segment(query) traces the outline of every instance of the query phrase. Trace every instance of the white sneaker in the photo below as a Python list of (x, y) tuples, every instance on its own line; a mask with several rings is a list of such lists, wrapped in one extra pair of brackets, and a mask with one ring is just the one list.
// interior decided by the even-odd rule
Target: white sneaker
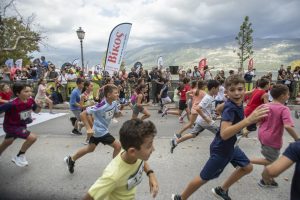
[(112, 118), (113, 123), (118, 123), (118, 120), (114, 118)]
[(21, 161), (24, 165), (28, 165), (29, 164), (24, 154), (21, 154), (19, 157)]
[(18, 158), (18, 156), (16, 156), (12, 158), (12, 162), (14, 162), (17, 166), (22, 167), (26, 166), (27, 165), (28, 165), (28, 163), (26, 160), (26, 157), (25, 160), (27, 163), (27, 164), (25, 163), (24, 162), (23, 160), (22, 162), (23, 158), (21, 158), (21, 154)]

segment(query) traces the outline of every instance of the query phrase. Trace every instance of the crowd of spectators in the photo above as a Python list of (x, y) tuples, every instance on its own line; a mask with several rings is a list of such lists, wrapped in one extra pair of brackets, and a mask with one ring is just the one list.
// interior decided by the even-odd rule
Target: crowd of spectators
[[(3, 64), (0, 69), (0, 79), (5, 81), (32, 80), (37, 81), (42, 78), (44, 78), (49, 82), (55, 82), (55, 91), (59, 91), (63, 93), (63, 99), (66, 100), (66, 86), (69, 81), (74, 81), (78, 78), (81, 78), (95, 82), (101, 87), (109, 76), (117, 86), (120, 85), (121, 81), (125, 82), (126, 93), (127, 97), (130, 96), (131, 92), (138, 82), (139, 79), (143, 79), (147, 87), (147, 102), (150, 102), (150, 96), (154, 97), (152, 103), (155, 104), (159, 102), (159, 94), (165, 79), (170, 80), (179, 80), (180, 83), (187, 76), (191, 81), (202, 80), (209, 80), (214, 79), (223, 82), (226, 78), (225, 70), (218, 70), (213, 74), (211, 71), (212, 67), (205, 66), (203, 71), (200, 72), (198, 67), (194, 65), (193, 70), (180, 67), (175, 75), (171, 73), (169, 68), (161, 69), (153, 66), (151, 70), (147, 70), (142, 67), (138, 69), (132, 67), (129, 72), (124, 68), (110, 76), (107, 72), (91, 71), (84, 73), (80, 67), (70, 64), (66, 64), (58, 68), (52, 62), (47, 62), (43, 55), (40, 59), (38, 58), (33, 61), (30, 65), (25, 66), (20, 69), (15, 67), (11, 68)], [(290, 65), (285, 70), (282, 64), (278, 72), (277, 81), (288, 86), (291, 93), (294, 87), (295, 81), (299, 81), (300, 75), (300, 67), (296, 67), (292, 72)], [(230, 69), (227, 76), (237, 73), (244, 77), (246, 83), (253, 84), (253, 79), (255, 76), (255, 69), (248, 70), (244, 74), (240, 68), (236, 71)], [(272, 80), (272, 73), (268, 73), (262, 77)], [(248, 90), (252, 89), (253, 85), (246, 85)]]

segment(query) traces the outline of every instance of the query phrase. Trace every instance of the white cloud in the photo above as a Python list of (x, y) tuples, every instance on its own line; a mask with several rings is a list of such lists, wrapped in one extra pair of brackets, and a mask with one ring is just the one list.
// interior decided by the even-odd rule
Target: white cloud
[(113, 27), (122, 22), (130, 22), (133, 24), (128, 45), (129, 49), (149, 43), (172, 42), (192, 42), (206, 38), (221, 37), (231, 35), (236, 35), (243, 20), (244, 16), (248, 15), (253, 25), (255, 37), (299, 37), (300, 33), (299, 13), (300, 1), (296, 0), (256, 0), (250, 1), (246, 0), (238, 1), (231, 0), (227, 1), (221, 0), (205, 0), (201, 1), (195, 0), (115, 0), (74, 0), (70, 1), (62, 0), (18, 0), (16, 5), (22, 15), (28, 16), (35, 12), (36, 18), (35, 22), (42, 26), (48, 39), (46, 42), (58, 52), (62, 49), (68, 49), (71, 51), (78, 51), (79, 45), (79, 41), (76, 34), (76, 31), (80, 25), (85, 31), (86, 35), (84, 42), (84, 46), (85, 52), (92, 51), (105, 51), (109, 35)]

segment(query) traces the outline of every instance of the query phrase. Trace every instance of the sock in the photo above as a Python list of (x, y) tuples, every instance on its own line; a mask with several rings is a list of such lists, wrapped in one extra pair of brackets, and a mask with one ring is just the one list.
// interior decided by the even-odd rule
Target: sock
[(21, 154), (25, 154), (25, 152), (19, 151), (19, 153), (17, 155), (18, 158)]

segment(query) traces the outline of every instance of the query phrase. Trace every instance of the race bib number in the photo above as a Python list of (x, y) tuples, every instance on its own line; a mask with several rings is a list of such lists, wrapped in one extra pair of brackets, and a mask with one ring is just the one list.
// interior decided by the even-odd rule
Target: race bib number
[(105, 119), (112, 119), (114, 115), (114, 109), (110, 110), (105, 112)]
[(20, 120), (22, 120), (26, 121), (27, 119), (31, 119), (31, 111), (30, 110), (26, 111), (20, 112)]
[(137, 171), (135, 172), (137, 173), (135, 173), (128, 178), (127, 185), (127, 189), (130, 190), (136, 186), (140, 183), (141, 183), (142, 179), (142, 175), (144, 170), (144, 162), (141, 162), (141, 163)]

